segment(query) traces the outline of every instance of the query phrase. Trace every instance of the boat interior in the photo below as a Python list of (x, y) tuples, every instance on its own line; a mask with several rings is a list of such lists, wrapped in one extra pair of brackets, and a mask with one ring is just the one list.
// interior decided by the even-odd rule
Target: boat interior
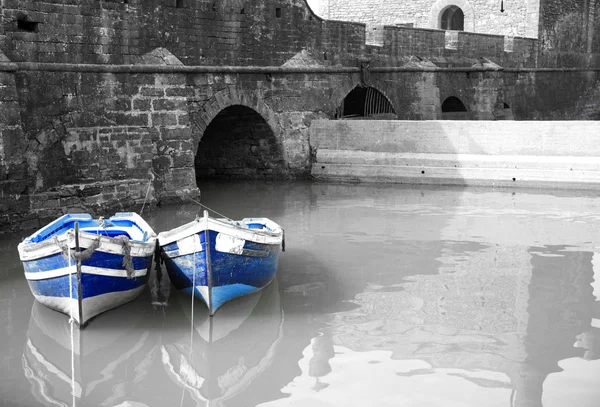
[(107, 219), (102, 218), (94, 219), (88, 214), (66, 214), (49, 224), (32, 235), (28, 240), (32, 243), (38, 243), (54, 237), (59, 236), (74, 228), (76, 222), (78, 222), (80, 231), (113, 238), (119, 236), (125, 236), (133, 241), (138, 241), (142, 242), (148, 240), (148, 231), (145, 231), (131, 216), (127, 216), (125, 213), (119, 213)]

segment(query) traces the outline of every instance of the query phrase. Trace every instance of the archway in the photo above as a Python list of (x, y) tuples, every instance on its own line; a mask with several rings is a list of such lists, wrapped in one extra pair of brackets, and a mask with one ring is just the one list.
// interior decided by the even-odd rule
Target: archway
[(281, 145), (273, 130), (263, 117), (253, 109), (242, 105), (234, 105), (223, 109), (215, 116), (206, 128), (200, 140), (195, 160), (196, 181), (213, 178), (226, 179), (269, 179), (280, 178), (285, 171), (285, 161)]
[(341, 119), (353, 119), (358, 118), (363, 119), (398, 119), (392, 104), (385, 95), (378, 90), (372, 87), (367, 87), (357, 86), (345, 97), (336, 112), (336, 118)]
[(444, 100), (441, 107), (442, 111), (442, 120), (468, 120), (469, 118), (468, 110), (460, 99), (454, 96), (450, 96)]
[[(442, 27), (441, 22), (444, 12), (451, 7), (455, 7), (459, 9), (463, 15), (463, 31), (475, 32), (475, 17), (473, 8), (468, 0), (437, 0), (433, 5), (429, 13), (429, 22), (428, 27), (434, 29), (439, 29)], [(457, 14), (456, 18), (458, 18)]]
[(438, 28), (445, 30), (464, 31), (464, 14), (462, 10), (458, 6), (452, 5), (443, 10), (440, 17), (440, 27)]

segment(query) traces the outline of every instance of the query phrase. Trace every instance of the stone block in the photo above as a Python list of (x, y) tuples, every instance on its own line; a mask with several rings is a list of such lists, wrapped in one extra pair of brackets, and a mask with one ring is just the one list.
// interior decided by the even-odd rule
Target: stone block
[(156, 99), (152, 101), (152, 106), (154, 111), (163, 111), (165, 110), (170, 111), (187, 110), (187, 103), (185, 99)]
[(152, 126), (174, 126), (178, 125), (178, 118), (177, 114), (173, 113), (152, 113), (151, 118)]

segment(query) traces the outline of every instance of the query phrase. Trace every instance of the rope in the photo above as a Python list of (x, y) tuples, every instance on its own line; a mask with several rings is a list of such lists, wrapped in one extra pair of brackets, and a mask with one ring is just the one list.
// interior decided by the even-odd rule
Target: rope
[(69, 316), (71, 348), (71, 371), (72, 403), (73, 407), (75, 407), (75, 367), (74, 344), (74, 330), (73, 307), (73, 303), (72, 299), (73, 291), (71, 261), (70, 250), (70, 246), (67, 249), (68, 254), (69, 274)]
[[(234, 222), (232, 219), (204, 205), (197, 201), (192, 198), (188, 197), (189, 200), (210, 211), (216, 214), (221, 217), (226, 219), (232, 222)], [(198, 220), (199, 218), (199, 214), (197, 218)]]
[(135, 271), (132, 260), (131, 251), (131, 247), (130, 242), (128, 237), (124, 235), (121, 235), (113, 238), (114, 241), (121, 242), (123, 246), (123, 253), (124, 251), (122, 265), (126, 268), (127, 274), (127, 278), (130, 279), (134, 278)]
[(151, 172), (150, 177), (148, 184), (147, 190), (143, 204), (143, 205), (140, 211), (140, 216), (142, 215), (145, 205), (147, 201), (150, 190), (151, 184), (154, 179), (154, 174), (152, 173)]
[[(64, 256), (70, 261), (71, 259), (83, 261), (89, 259), (100, 245), (100, 238), (94, 240), (88, 248), (78, 253), (76, 252), (71, 252), (69, 245), (59, 242), (57, 237), (54, 237), (55, 242), (61, 250)], [(127, 274), (127, 278), (130, 279), (134, 277), (135, 271), (133, 264), (131, 253), (131, 247), (129, 238), (125, 235), (122, 235), (112, 238), (113, 241), (122, 243), (123, 249), (123, 258), (122, 265), (126, 268)]]
[(65, 257), (69, 260), (69, 265), (71, 259), (83, 261), (89, 259), (100, 245), (100, 238), (94, 240), (91, 246), (84, 250), (80, 252), (71, 252), (70, 248), (68, 245), (59, 242), (57, 237), (54, 237), (55, 242), (62, 252)]
[(193, 262), (192, 260), (193, 265), (192, 270), (193, 274), (192, 279), (192, 287), (191, 310), (191, 322), (190, 341), (191, 347), (192, 349), (193, 339), (194, 316), (194, 302), (196, 283), (196, 257), (197, 253), (196, 246), (196, 239), (194, 239), (193, 244)]

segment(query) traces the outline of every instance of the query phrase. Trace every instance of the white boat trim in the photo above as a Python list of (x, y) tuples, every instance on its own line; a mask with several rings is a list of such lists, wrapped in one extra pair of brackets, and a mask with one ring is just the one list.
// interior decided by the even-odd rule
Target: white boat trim
[(77, 298), (47, 296), (41, 295), (34, 295), (35, 299), (49, 308), (60, 312), (69, 316), (71, 311), (73, 312), (72, 317), (80, 325), (86, 322), (90, 319), (104, 312), (117, 307), (130, 301), (138, 297), (145, 288), (145, 284), (130, 290), (113, 292), (107, 293), (91, 297), (84, 298), (82, 301), (82, 311), (84, 315), (83, 322), (79, 315), (79, 306)]
[[(52, 270), (37, 272), (26, 272), (24, 273), (27, 280), (42, 280), (65, 276), (70, 274), (75, 275), (77, 274), (76, 265)], [(90, 274), (111, 277), (117, 277), (128, 278), (127, 271), (128, 270), (102, 268), (82, 265), (81, 270), (82, 274)], [(148, 271), (147, 267), (144, 269), (134, 270), (133, 277), (145, 276)]]
[[(266, 218), (246, 218), (238, 222), (242, 224), (253, 223), (263, 223), (273, 231), (258, 229), (252, 229), (237, 225), (228, 220), (212, 218), (208, 217), (208, 228), (215, 232), (222, 233), (231, 237), (264, 244), (278, 245), (282, 243), (283, 235), (283, 229), (274, 222)], [(202, 218), (200, 218), (169, 231), (162, 232), (158, 234), (159, 245), (163, 246), (182, 239), (205, 230), (206, 226)]]
[[(75, 249), (75, 240), (70, 237), (74, 234), (69, 231), (52, 239), (50, 239), (37, 243), (30, 243), (22, 242), (18, 244), (18, 249), (21, 261), (32, 261), (62, 252), (61, 244), (73, 250)], [(79, 236), (80, 248), (85, 249), (90, 247), (99, 239), (100, 244), (96, 251), (100, 251), (106, 253), (120, 255), (124, 255), (124, 245), (120, 242), (108, 237), (80, 231)], [(146, 257), (150, 256), (154, 253), (156, 241), (156, 237), (152, 236), (145, 242), (129, 241), (131, 257)]]

